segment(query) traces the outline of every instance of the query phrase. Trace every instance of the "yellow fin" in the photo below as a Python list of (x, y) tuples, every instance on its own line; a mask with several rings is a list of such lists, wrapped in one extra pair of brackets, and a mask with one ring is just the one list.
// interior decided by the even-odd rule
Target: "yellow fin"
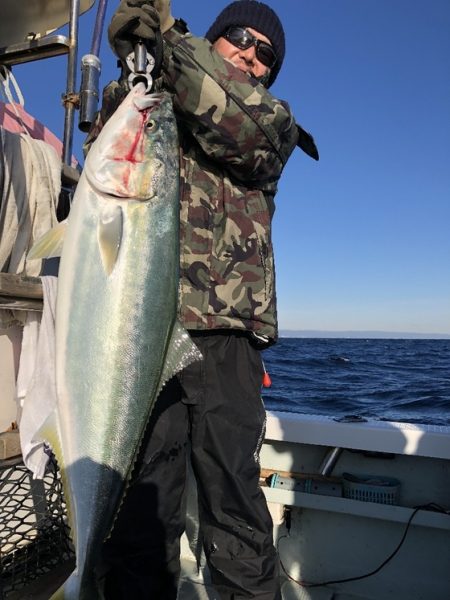
[(63, 486), (64, 494), (64, 500), (66, 504), (67, 515), (73, 541), (75, 541), (76, 533), (74, 514), (72, 507), (69, 481), (67, 473), (67, 468), (57, 424), (57, 416), (55, 411), (52, 411), (46, 418), (32, 438), (36, 441), (43, 441), (48, 445), (56, 460)]
[(99, 218), (97, 234), (101, 259), (106, 274), (110, 275), (116, 263), (122, 238), (123, 218), (121, 206), (114, 205), (103, 209)]
[(59, 464), (63, 462), (62, 449), (56, 423), (56, 415), (53, 410), (46, 418), (33, 437), (34, 441), (44, 441), (49, 445)]
[(60, 257), (61, 255), (67, 224), (67, 219), (58, 224), (42, 236), (34, 243), (27, 256), (28, 259), (39, 259)]

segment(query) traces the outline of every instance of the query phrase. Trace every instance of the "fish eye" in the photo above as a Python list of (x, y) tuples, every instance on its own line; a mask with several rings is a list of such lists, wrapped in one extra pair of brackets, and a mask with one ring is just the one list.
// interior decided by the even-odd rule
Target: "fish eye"
[(157, 124), (155, 120), (151, 119), (146, 123), (146, 126), (147, 130), (152, 131), (153, 131), (157, 129)]

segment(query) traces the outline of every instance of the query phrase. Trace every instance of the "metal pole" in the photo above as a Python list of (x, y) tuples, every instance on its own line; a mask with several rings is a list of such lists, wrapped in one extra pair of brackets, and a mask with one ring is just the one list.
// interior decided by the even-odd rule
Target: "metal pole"
[(78, 28), (78, 23), (80, 4), (80, 0), (71, 0), (70, 5), (69, 40), (70, 45), (68, 59), (66, 92), (64, 100), (65, 110), (64, 135), (63, 146), (63, 162), (70, 167), (72, 154), (73, 140), (75, 101), (76, 74), (77, 54)]
[(336, 448), (330, 448), (324, 458), (319, 468), (319, 473), (324, 476), (329, 476), (333, 470), (344, 448), (334, 447)]

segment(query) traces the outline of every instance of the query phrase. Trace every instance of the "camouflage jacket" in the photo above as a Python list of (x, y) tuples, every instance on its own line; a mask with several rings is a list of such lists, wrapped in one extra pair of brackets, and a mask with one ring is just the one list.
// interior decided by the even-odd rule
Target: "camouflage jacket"
[[(271, 236), (271, 223), (278, 180), (286, 163), (298, 140), (298, 130), (288, 106), (275, 98), (260, 84), (243, 73), (219, 55), (205, 39), (182, 33), (175, 26), (165, 34), (163, 70), (156, 88), (165, 89), (172, 94), (180, 132), (180, 266), (179, 307), (180, 319), (188, 330), (234, 329), (251, 331), (265, 343), (277, 338), (277, 323), (274, 261)], [(104, 123), (126, 94), (125, 86), (113, 82), (105, 88), (102, 108), (87, 139), (86, 148), (95, 139)]]

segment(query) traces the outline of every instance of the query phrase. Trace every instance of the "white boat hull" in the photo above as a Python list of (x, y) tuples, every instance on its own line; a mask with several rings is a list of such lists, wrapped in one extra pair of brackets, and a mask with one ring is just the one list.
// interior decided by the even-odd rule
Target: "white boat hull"
[[(300, 482), (308, 479), (320, 481), (319, 473), (331, 448), (343, 448), (330, 475), (325, 481), (341, 482), (343, 473), (389, 477), (400, 480), (400, 493), (395, 505), (384, 504), (328, 495), (289, 490), (283, 486), (272, 488), (263, 486), (274, 521), (274, 533), (281, 561), (289, 576), (298, 581), (320, 583), (360, 577), (375, 571), (398, 547), (415, 507), (432, 504), (450, 509), (450, 428), (401, 423), (371, 421), (354, 423), (339, 423), (328, 417), (281, 413), (268, 413), (266, 438), (261, 451), (262, 473), (294, 474)], [(353, 581), (334, 583), (319, 587), (304, 587), (291, 580), (282, 572), (283, 599), (338, 600), (448, 600), (450, 596), (450, 514), (420, 510), (414, 516), (403, 543), (391, 560), (375, 574)], [(198, 552), (195, 503), (195, 493), (191, 494), (189, 505), (187, 534), (183, 538), (182, 549), (185, 573), (179, 597), (183, 600), (190, 598), (217, 598), (208, 584), (208, 575), (202, 555), (200, 574), (196, 571), (194, 553)]]

